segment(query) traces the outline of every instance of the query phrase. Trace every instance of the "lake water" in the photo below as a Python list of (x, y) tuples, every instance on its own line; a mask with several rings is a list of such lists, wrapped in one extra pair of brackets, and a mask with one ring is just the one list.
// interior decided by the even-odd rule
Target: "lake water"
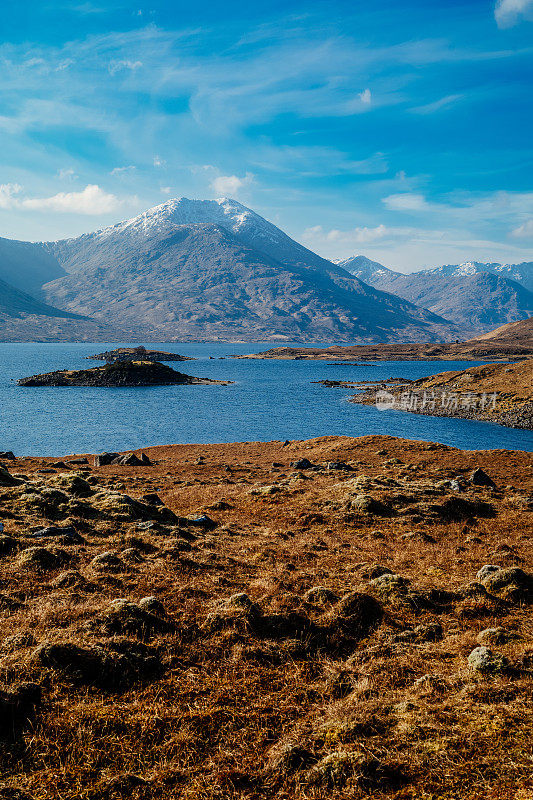
[(533, 432), (459, 419), (445, 419), (361, 406), (346, 402), (353, 390), (328, 388), (312, 382), (320, 380), (374, 380), (392, 377), (418, 378), (436, 372), (473, 366), (475, 362), (377, 362), (373, 365), (356, 366), (308, 361), (237, 360), (229, 358), (232, 354), (260, 352), (273, 344), (157, 343), (148, 346), (195, 357), (199, 360), (169, 365), (195, 376), (236, 381), (232, 386), (183, 386), (128, 388), (105, 388), (18, 387), (15, 382), (20, 377), (62, 369), (86, 368), (100, 363), (85, 360), (86, 356), (122, 345), (75, 343), (0, 343), (0, 450), (13, 450), (16, 455), (61, 455), (108, 450), (124, 450), (160, 444), (302, 439), (325, 435), (349, 435), (386, 434), (414, 439), (439, 442), (465, 449), (504, 448), (531, 451), (533, 443)]

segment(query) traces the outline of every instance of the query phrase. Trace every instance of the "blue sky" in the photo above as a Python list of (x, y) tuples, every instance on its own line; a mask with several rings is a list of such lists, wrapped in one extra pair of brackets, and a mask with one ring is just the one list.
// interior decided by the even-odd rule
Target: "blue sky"
[(468, 260), (516, 262), (533, 259), (533, 0), (447, 0), (287, 2), (154, 2), (9, 0), (0, 20), (0, 236), (36, 240), (73, 236), (124, 219), (172, 197), (236, 197), (327, 258), (342, 258), (359, 252), (402, 271)]

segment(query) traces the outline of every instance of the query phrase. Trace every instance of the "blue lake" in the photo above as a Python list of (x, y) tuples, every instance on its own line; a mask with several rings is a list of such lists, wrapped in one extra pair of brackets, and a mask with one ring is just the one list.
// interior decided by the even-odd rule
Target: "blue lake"
[(260, 352), (273, 344), (153, 343), (148, 346), (195, 357), (199, 360), (170, 366), (196, 376), (236, 381), (233, 386), (183, 386), (103, 389), (93, 388), (18, 387), (15, 382), (20, 377), (61, 369), (80, 369), (99, 364), (85, 360), (87, 356), (122, 344), (0, 343), (0, 450), (13, 450), (16, 455), (60, 455), (107, 450), (124, 450), (160, 444), (302, 439), (325, 435), (349, 435), (386, 434), (414, 439), (439, 442), (465, 449), (504, 448), (531, 451), (533, 447), (533, 432), (459, 419), (445, 419), (361, 406), (346, 402), (353, 390), (328, 388), (312, 382), (320, 380), (374, 380), (395, 377), (417, 378), (441, 371), (472, 366), (477, 362), (377, 362), (373, 365), (355, 366), (325, 362), (244, 360), (229, 359), (232, 354)]

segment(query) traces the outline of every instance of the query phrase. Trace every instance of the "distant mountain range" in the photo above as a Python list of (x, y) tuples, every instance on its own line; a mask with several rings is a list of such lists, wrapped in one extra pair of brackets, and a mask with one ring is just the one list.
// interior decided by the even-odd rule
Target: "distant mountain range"
[(0, 239), (0, 318), (0, 339), (42, 339), (147, 340), (224, 340), (235, 341), (282, 340), (367, 343), (377, 342), (450, 341), (531, 314), (533, 293), (516, 282), (521, 266), (481, 271), (461, 275), (465, 265), (418, 273), (431, 279), (402, 275), (360, 256), (338, 265), (327, 261), (287, 236), (283, 231), (240, 203), (227, 199), (205, 201), (182, 198), (169, 201), (117, 225), (74, 238), (52, 242), (32, 243)]
[(173, 339), (227, 339), (238, 340), (289, 339), (312, 341), (372, 341), (448, 339), (458, 336), (458, 329), (448, 321), (405, 300), (369, 287), (340, 267), (308, 250), (251, 210), (233, 200), (202, 201), (183, 199), (169, 201), (127, 221), (82, 237), (40, 245), (66, 273), (42, 286), (48, 302), (76, 313), (115, 323), (146, 338)]
[(391, 292), (452, 321), (467, 330), (478, 333), (490, 330), (496, 326), (527, 318), (533, 314), (533, 261), (514, 265), (488, 264), (469, 262), (459, 265), (449, 265), (406, 275), (392, 270), (363, 256), (357, 256), (338, 263), (361, 280), (383, 291)]

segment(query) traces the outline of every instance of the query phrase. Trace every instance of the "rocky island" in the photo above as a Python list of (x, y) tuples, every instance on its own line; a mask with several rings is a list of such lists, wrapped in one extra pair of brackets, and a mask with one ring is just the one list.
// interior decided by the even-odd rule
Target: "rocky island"
[(179, 354), (162, 351), (148, 350), (143, 346), (139, 346), (134, 348), (117, 348), (111, 351), (107, 351), (87, 357), (90, 360), (96, 360), (105, 361), (109, 363), (116, 361), (136, 361), (179, 362), (191, 360), (195, 360), (194, 358), (185, 356)]
[[(368, 405), (377, 403), (378, 407), (434, 416), (447, 416), (486, 421), (514, 428), (533, 429), (533, 357), (513, 364), (489, 364), (457, 371), (443, 372), (413, 381), (402, 379), (360, 384), (362, 392), (350, 398), (352, 402)], [(332, 382), (322, 381), (327, 385), (344, 383), (346, 387), (353, 384), (346, 382)]]
[(162, 446), (137, 451), (137, 460), (92, 463), (95, 457), (12, 458), (0, 472), (3, 530), (0, 540), (0, 737), (0, 797), (13, 800), (189, 800), (193, 798), (251, 800), (348, 798), (394, 800), (525, 799), (530, 796), (533, 664), (531, 539), (533, 478), (530, 454), (510, 451), (463, 451), (442, 445), (375, 435), (356, 439), (329, 436), (307, 441)]
[(199, 378), (182, 373), (158, 362), (144, 361), (114, 361), (104, 366), (81, 370), (60, 370), (23, 378), (17, 382), (19, 386), (31, 387), (48, 386), (67, 387), (130, 387), (176, 385), (229, 385), (231, 381), (223, 381), (204, 378)]

